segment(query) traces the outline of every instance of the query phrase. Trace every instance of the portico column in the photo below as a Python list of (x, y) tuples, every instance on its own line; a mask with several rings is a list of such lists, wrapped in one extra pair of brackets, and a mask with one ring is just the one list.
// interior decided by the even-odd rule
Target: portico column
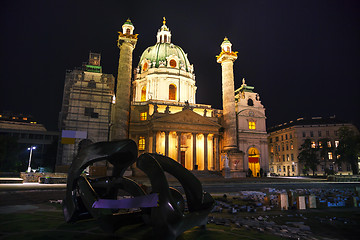
[(165, 156), (168, 156), (169, 154), (169, 131), (165, 131)]
[(156, 150), (156, 138), (157, 132), (155, 132), (157, 131), (153, 132), (153, 144), (152, 151), (153, 153), (157, 153)]
[(215, 160), (214, 158), (214, 166), (216, 171), (219, 171), (220, 170), (219, 153), (219, 145), (218, 136), (214, 136), (215, 153), (214, 156)]
[(196, 133), (192, 133), (193, 137), (193, 170), (197, 170), (195, 167), (196, 164), (197, 166), (196, 153)]
[(208, 171), (208, 134), (203, 134), (204, 136), (204, 171)]
[(177, 154), (178, 158), (177, 160), (181, 165), (181, 132), (177, 132), (178, 140), (177, 138), (178, 143), (178, 147), (177, 151), (178, 150)]

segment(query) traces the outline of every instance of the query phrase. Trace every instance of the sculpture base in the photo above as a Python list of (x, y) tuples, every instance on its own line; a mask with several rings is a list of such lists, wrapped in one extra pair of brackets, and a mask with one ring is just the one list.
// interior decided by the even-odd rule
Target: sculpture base
[(224, 178), (245, 178), (246, 176), (246, 172), (238, 170), (231, 170), (228, 168), (222, 170), (222, 174)]

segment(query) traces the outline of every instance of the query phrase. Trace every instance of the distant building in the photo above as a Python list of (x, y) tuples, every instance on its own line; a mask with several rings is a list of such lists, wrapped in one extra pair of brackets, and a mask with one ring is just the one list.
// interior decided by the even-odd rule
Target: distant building
[(82, 68), (66, 71), (65, 82), (62, 106), (59, 119), (59, 128), (61, 132), (61, 140), (59, 144), (59, 148), (57, 160), (57, 165), (70, 165), (72, 161), (81, 147), (96, 142), (109, 140), (109, 130), (111, 105), (114, 94), (114, 75), (102, 73), (102, 68), (100, 64), (101, 55), (97, 53), (90, 53), (88, 62), (83, 64)]
[[(45, 167), (44, 166), (50, 167), (54, 167), (55, 163), (56, 155), (56, 145), (59, 137), (59, 133), (54, 131), (47, 131), (43, 125), (38, 123), (34, 120), (32, 116), (21, 114), (16, 114), (8, 112), (4, 113), (0, 113), (0, 136), (8, 136), (13, 138), (17, 140), (19, 149), (19, 159), (23, 164), (27, 163), (29, 156), (29, 152), (26, 150), (31, 146), (36, 146), (36, 150), (33, 151), (32, 162), (31, 168)], [(21, 170), (26, 171), (27, 166)]]
[[(350, 165), (344, 163), (342, 164), (336, 164), (335, 161), (336, 157), (335, 152), (336, 148), (339, 144), (339, 139), (338, 132), (339, 128), (346, 126), (353, 130), (357, 131), (356, 127), (352, 124), (339, 120), (334, 117), (326, 118), (314, 117), (310, 119), (299, 118), (297, 120), (275, 126), (268, 129), (269, 136), (268, 138), (270, 162), (270, 173), (274, 173), (283, 176), (298, 176), (303, 175), (303, 165), (298, 161), (299, 149), (306, 139), (310, 139), (312, 143), (312, 147), (316, 147), (327, 146), (332, 148), (320, 162), (315, 173), (318, 175), (324, 175), (326, 169), (335, 171), (338, 174), (347, 175), (352, 173)], [(312, 174), (311, 169), (308, 174)]]

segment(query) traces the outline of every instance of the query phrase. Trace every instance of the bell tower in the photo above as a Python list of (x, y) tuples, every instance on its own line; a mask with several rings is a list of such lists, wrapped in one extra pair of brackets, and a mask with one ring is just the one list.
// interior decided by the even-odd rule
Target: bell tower
[(137, 42), (137, 38), (138, 34), (133, 34), (134, 26), (129, 18), (122, 26), (122, 32), (119, 33), (117, 44), (120, 50), (117, 81), (116, 96), (116, 101), (113, 109), (112, 122), (110, 133), (110, 139), (112, 140), (125, 139), (129, 137), (129, 122), (130, 114), (129, 116), (130, 104), (131, 78), (132, 70), (132, 54)]
[(236, 120), (235, 101), (234, 82), (233, 63), (237, 58), (237, 52), (232, 52), (232, 45), (230, 41), (225, 37), (221, 45), (221, 53), (217, 57), (217, 62), (221, 64), (222, 70), (222, 86), (223, 108), (223, 125), (224, 129), (223, 144), (223, 151), (225, 156), (226, 162), (223, 175), (224, 174), (225, 178), (245, 177), (244, 164), (244, 153), (239, 150), (237, 142), (237, 129)]

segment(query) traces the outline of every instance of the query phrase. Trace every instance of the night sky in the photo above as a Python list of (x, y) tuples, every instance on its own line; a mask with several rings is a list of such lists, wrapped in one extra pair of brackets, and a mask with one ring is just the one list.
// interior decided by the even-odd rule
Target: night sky
[(0, 14), (1, 44), (0, 58), (1, 62), (0, 87), (0, 112), (8, 110), (17, 113), (26, 113), (32, 115), (49, 130), (57, 130), (58, 114), (61, 108), (65, 71), (79, 66), (88, 59), (89, 52), (100, 52), (102, 56), (101, 63), (104, 73), (110, 73), (117, 77), (117, 69), (119, 53), (116, 43), (118, 32), (127, 18), (132, 20), (139, 38), (133, 57), (134, 66), (138, 64), (141, 54), (147, 47), (155, 44), (157, 30), (161, 27), (163, 15), (167, 20), (166, 24), (171, 30), (173, 43), (183, 48), (195, 70), (197, 90), (197, 103), (209, 104), (216, 108), (222, 108), (221, 83), (221, 66), (216, 61), (215, 56), (219, 54), (221, 44), (225, 36), (232, 42), (234, 51), (238, 51), (238, 59), (234, 62), (235, 88), (240, 87), (242, 78), (260, 94), (261, 100), (266, 109), (268, 127), (302, 117), (333, 116), (360, 125), (360, 1), (340, 0), (271, 0), (205, 1), (100, 1), (88, 0), (30, 1), (6, 0), (1, 2)]

